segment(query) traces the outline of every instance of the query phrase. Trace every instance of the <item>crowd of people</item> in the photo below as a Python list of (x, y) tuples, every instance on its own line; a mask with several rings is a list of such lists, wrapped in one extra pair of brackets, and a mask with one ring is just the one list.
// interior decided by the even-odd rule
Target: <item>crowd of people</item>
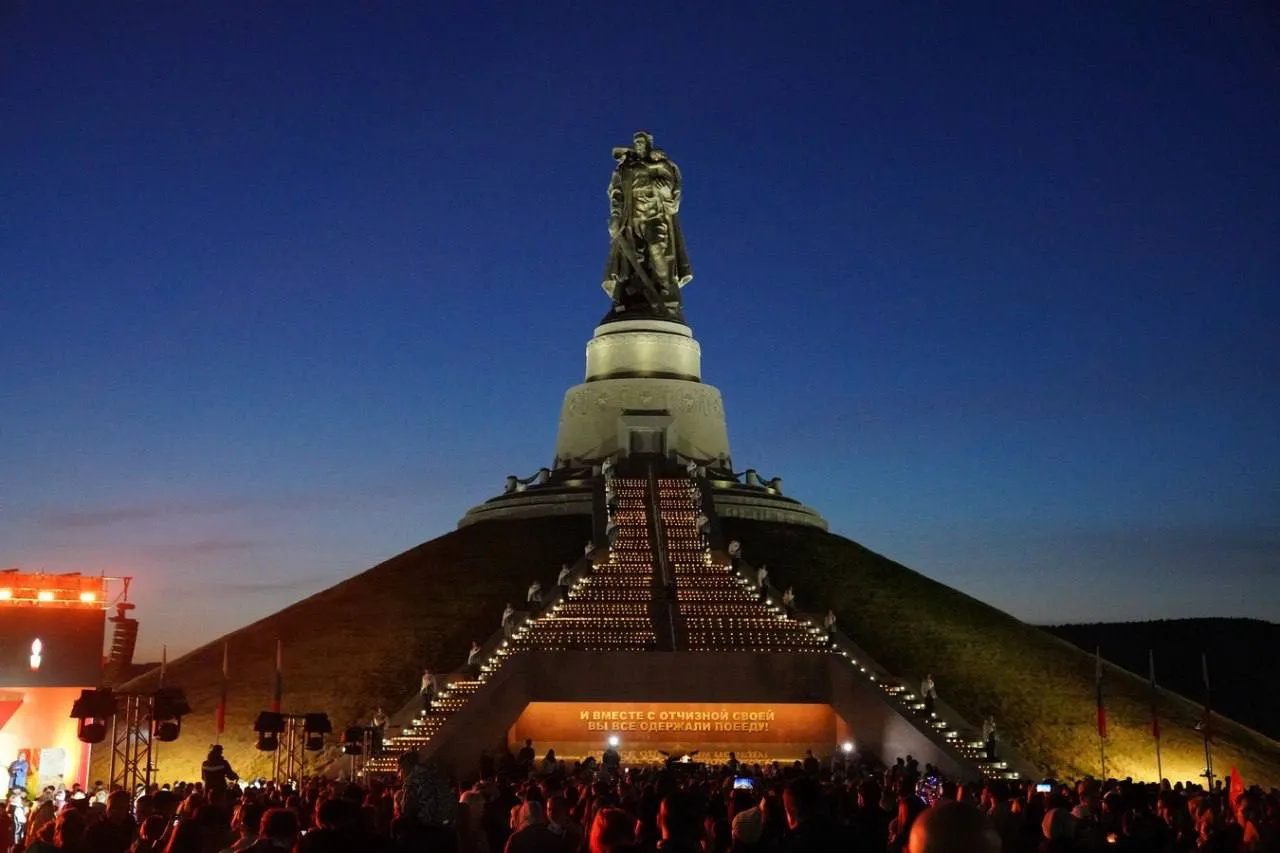
[(200, 782), (155, 786), (134, 792), (104, 788), (43, 791), (22, 824), (14, 824), (12, 802), (0, 824), (0, 853), (192, 853), (294, 851), (301, 853), (409, 853), (801, 853), (835, 851), (854, 853), (1088, 853), (1112, 849), (1128, 853), (1265, 853), (1280, 849), (1280, 794), (1227, 782), (1209, 790), (1196, 785), (1145, 785), (1126, 780), (1028, 783), (1014, 782), (956, 783), (907, 757), (886, 768), (857, 757), (828, 765), (809, 756), (790, 765), (748, 765), (733, 758), (715, 766), (673, 761), (664, 767), (624, 769), (616, 755), (569, 764), (550, 755), (539, 761), (528, 742), (523, 749), (490, 761), (476, 784), (459, 788), (440, 768), (410, 752), (401, 757), (399, 780), (355, 782), (309, 778), (294, 784), (236, 784), (229, 763), (212, 753)]

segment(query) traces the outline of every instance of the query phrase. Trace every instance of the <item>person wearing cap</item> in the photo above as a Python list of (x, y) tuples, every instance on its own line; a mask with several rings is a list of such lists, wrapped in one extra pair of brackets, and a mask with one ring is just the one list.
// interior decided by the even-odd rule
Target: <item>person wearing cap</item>
[(215, 744), (210, 750), (206, 759), (201, 765), (201, 777), (207, 791), (220, 790), (226, 790), (228, 780), (237, 781), (239, 778), (223, 754), (223, 747)]

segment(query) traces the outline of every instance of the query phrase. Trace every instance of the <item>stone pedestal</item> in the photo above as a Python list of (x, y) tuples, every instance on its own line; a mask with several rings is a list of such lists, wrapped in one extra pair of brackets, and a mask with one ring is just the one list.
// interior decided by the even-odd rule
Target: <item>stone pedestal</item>
[[(548, 481), (509, 477), (506, 492), (470, 510), (460, 525), (490, 520), (592, 513), (591, 480), (605, 457), (621, 458), (636, 453), (693, 458), (720, 472), (733, 470), (721, 392), (701, 381), (700, 347), (688, 326), (665, 318), (610, 320), (599, 325), (587, 345), (585, 381), (567, 390), (562, 407), (553, 466)], [(745, 484), (732, 479), (711, 479), (715, 509), (722, 516), (826, 528), (826, 522), (813, 510), (782, 494), (775, 481), (764, 483), (751, 471)]]
[(598, 327), (587, 347), (586, 381), (567, 390), (562, 408), (556, 448), (557, 465), (577, 466), (611, 456), (624, 456), (634, 452), (657, 453), (728, 462), (730, 453), (722, 401), (718, 390), (700, 381), (700, 348), (687, 325), (661, 320), (614, 321)]

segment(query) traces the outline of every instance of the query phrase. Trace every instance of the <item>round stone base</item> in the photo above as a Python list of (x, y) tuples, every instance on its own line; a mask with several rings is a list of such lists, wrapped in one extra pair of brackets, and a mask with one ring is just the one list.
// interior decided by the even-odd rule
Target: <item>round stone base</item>
[(631, 454), (636, 448), (634, 434), (640, 432), (661, 433), (661, 448), (646, 446), (644, 452), (676, 453), (700, 460), (729, 459), (729, 445), (721, 396), (715, 387), (689, 380), (650, 378), (600, 379), (575, 386), (566, 393), (562, 408), (555, 456), (560, 464), (587, 462), (610, 456)]
[(620, 322), (599, 326), (587, 346), (586, 359), (586, 382), (603, 379), (637, 377), (670, 378), (696, 381), (700, 380), (700, 347), (688, 327), (677, 323), (650, 320)]

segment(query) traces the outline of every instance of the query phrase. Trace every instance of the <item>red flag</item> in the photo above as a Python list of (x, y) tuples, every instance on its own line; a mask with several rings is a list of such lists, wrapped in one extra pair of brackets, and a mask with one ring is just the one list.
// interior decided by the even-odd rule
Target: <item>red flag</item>
[(215, 733), (219, 736), (225, 732), (225, 719), (228, 689), (229, 673), (229, 642), (224, 641), (224, 652), (222, 666), (222, 680), (220, 700), (217, 708), (215, 720)]
[(1096, 668), (1095, 679), (1097, 714), (1097, 726), (1099, 737), (1106, 739), (1107, 733), (1107, 720), (1103, 689), (1103, 674), (1102, 661), (1100, 655), (1100, 647), (1098, 647), (1095, 656)]
[(1158, 741), (1161, 736), (1159, 710), (1159, 701), (1158, 688), (1154, 663), (1154, 655), (1153, 650), (1149, 650), (1149, 677), (1151, 697), (1152, 731), (1153, 737)]
[(272, 703), (272, 711), (277, 713), (281, 712), (283, 683), (282, 674), (283, 662), (282, 641), (277, 639), (276, 669), (273, 702)]
[(1246, 790), (1242, 779), (1236, 767), (1232, 766), (1230, 772), (1229, 802), (1234, 806), (1238, 799), (1245, 794)]

